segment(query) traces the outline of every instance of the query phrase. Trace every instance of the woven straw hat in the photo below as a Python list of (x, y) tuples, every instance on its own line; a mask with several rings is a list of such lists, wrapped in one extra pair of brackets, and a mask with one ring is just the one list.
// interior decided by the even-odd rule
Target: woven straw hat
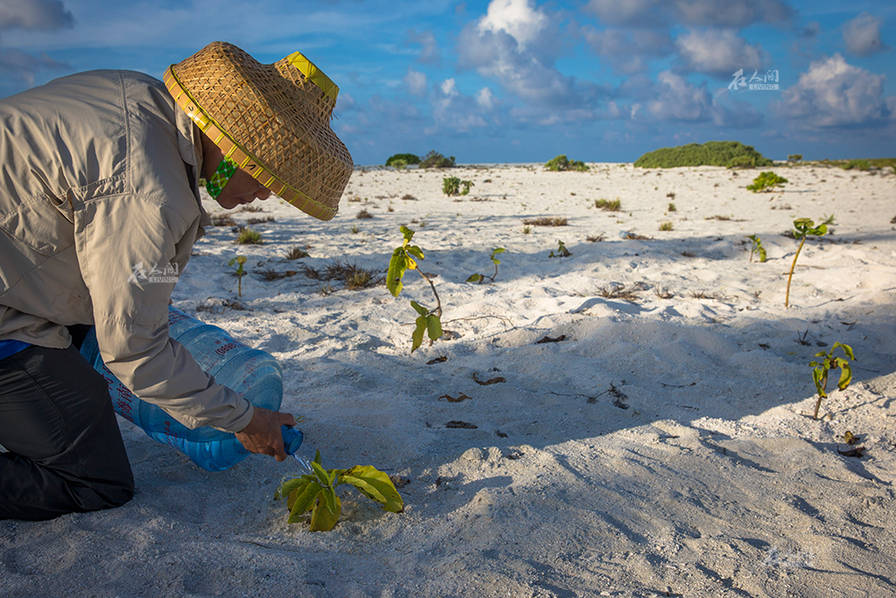
[(330, 220), (337, 212), (339, 200), (351, 174), (353, 163), (347, 148), (331, 129), (329, 123), (339, 88), (300, 52), (295, 52), (273, 64), (261, 64), (236, 46), (223, 42), (213, 42), (189, 58), (168, 68), (164, 76), (164, 82), (177, 103), (209, 138), (230, 158), (274, 193), (310, 215), (323, 220)]

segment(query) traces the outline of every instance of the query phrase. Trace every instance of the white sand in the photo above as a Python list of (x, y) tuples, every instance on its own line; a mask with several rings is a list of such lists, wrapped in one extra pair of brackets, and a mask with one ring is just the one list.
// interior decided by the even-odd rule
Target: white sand
[[(305, 417), (306, 455), (320, 448), (326, 467), (369, 463), (411, 482), (401, 489), (408, 508), (400, 515), (386, 513), (350, 488), (343, 492), (343, 519), (332, 533), (310, 533), (304, 525), (287, 525), (285, 504), (271, 499), (281, 477), (298, 473), (297, 464), (252, 456), (226, 473), (206, 473), (127, 423), (121, 424), (136, 478), (137, 496), (125, 507), (38, 523), (0, 522), (0, 596), (896, 596), (896, 505), (896, 224), (896, 176), (813, 167), (774, 168), (791, 181), (782, 191), (755, 195), (744, 188), (758, 172), (702, 167), (647, 171), (627, 165), (595, 164), (589, 173), (546, 173), (537, 165), (455, 169), (449, 172), (355, 171), (335, 221), (318, 222), (275, 199), (260, 204), (263, 214), (235, 212), (236, 221), (273, 215), (276, 221), (255, 225), (267, 242), (262, 246), (235, 247), (230, 226), (209, 229), (175, 292), (175, 305), (192, 312), (236, 297), (236, 283), (225, 262), (238, 252), (249, 256), (248, 269), (299, 270), (343, 261), (383, 272), (404, 223), (415, 229), (444, 307), (443, 323), (455, 336), (409, 354), (413, 318), (409, 299), (432, 304), (429, 286), (411, 271), (401, 297), (394, 299), (383, 286), (353, 291), (298, 275), (268, 283), (251, 273), (243, 281), (245, 311), (223, 309), (198, 315), (278, 357), (285, 373), (284, 409)], [(857, 356), (853, 386), (822, 401), (820, 422), (807, 417), (815, 405), (808, 361), (836, 340), (853, 345)], [(785, 277), (798, 243), (783, 235), (795, 217), (819, 218), (834, 213), (834, 235), (809, 239), (798, 261), (789, 309), (784, 308)], [(472, 194), (454, 201), (440, 193), (443, 175), (473, 180)], [(506, 247), (495, 283), (465, 284), (470, 273), (492, 273), (489, 253), (494, 246)], [(759, 234), (770, 259), (750, 264), (746, 234)], [(845, 431), (860, 435), (863, 458), (839, 455)], [(566, 227), (523, 226), (524, 218), (568, 217)], [(312, 257), (289, 263), (281, 256), (292, 246), (307, 246)], [(594, 208), (597, 198), (622, 200), (618, 214)], [(601, 296), (615, 287), (634, 290), (634, 301)], [(548, 258), (564, 241), (572, 257)], [(473, 378), (501, 377), (507, 381), (480, 386)], [(476, 429), (445, 428), (448, 421), (470, 422)], [(624, 231), (650, 236), (652, 240), (623, 240)], [(463, 393), (472, 399), (456, 403), (438, 398)], [(355, 219), (363, 208), (374, 218)]]

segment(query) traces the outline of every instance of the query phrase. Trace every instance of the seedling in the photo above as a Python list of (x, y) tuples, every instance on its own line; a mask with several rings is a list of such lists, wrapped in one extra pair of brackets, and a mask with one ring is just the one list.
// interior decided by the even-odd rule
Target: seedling
[(568, 250), (562, 240), (558, 240), (558, 249), (556, 255), (553, 249), (548, 256), (551, 258), (558, 257), (562, 258), (563, 257), (568, 257), (572, 255)]
[(228, 262), (228, 265), (233, 267), (236, 263), (236, 269), (235, 274), (238, 278), (238, 296), (241, 297), (241, 279), (247, 273), (244, 269), (244, 265), (247, 260), (246, 256), (241, 255), (237, 255)]
[(487, 277), (492, 283), (494, 282), (498, 273), (498, 266), (501, 262), (496, 256), (506, 250), (500, 247), (493, 248), (490, 258), (494, 265), (495, 269), (494, 274), (490, 276), (478, 273), (471, 275), (465, 282), (476, 282), (483, 283)]
[(795, 219), (793, 223), (794, 227), (793, 235), (795, 239), (799, 239), (800, 243), (797, 250), (789, 272), (788, 277), (785, 298), (785, 308), (789, 307), (789, 294), (792, 277), (797, 259), (805, 242), (807, 236), (811, 235), (818, 236), (824, 236), (828, 231), (827, 224), (834, 224), (834, 217), (832, 214), (816, 227), (811, 219), (807, 218), (801, 218)]
[(410, 301), (411, 306), (418, 314), (416, 321), (416, 327), (412, 335), (412, 353), (422, 344), (424, 332), (428, 334), (431, 343), (442, 336), (441, 320), (442, 309), (439, 297), (432, 280), (431, 276), (420, 270), (416, 260), (424, 260), (423, 250), (418, 246), (409, 244), (415, 232), (402, 225), (400, 229), (404, 237), (403, 244), (395, 249), (389, 263), (387, 274), (387, 287), (393, 296), (397, 297), (402, 289), (402, 279), (407, 270), (415, 270), (429, 283), (437, 303), (435, 309), (430, 309), (414, 301)]
[(341, 500), (336, 494), (336, 488), (342, 484), (352, 485), (364, 495), (381, 504), (384, 510), (398, 514), (404, 510), (403, 500), (388, 475), (369, 465), (363, 466), (355, 466), (349, 469), (337, 469), (325, 470), (320, 463), (319, 450), (310, 464), (312, 472), (299, 477), (284, 481), (275, 493), (275, 499), (286, 498), (289, 511), (288, 523), (296, 523), (303, 520), (305, 513), (310, 512), (310, 531), (329, 531), (334, 528), (341, 514)]
[(664, 222), (662, 222), (659, 227), (659, 231), (672, 231), (673, 229), (673, 223), (668, 221)]
[[(836, 341), (828, 352), (822, 351), (815, 354), (816, 358), (822, 358), (817, 361), (813, 360), (809, 364), (813, 368), (813, 380), (817, 390), (818, 396), (815, 406), (813, 418), (817, 420), (821, 400), (828, 396), (826, 390), (829, 372), (833, 369), (839, 368), (841, 373), (837, 385), (838, 390), (844, 390), (849, 386), (852, 376), (849, 360), (856, 361), (852, 347)], [(834, 357), (834, 350), (839, 347), (846, 357)]]
[(754, 253), (758, 255), (758, 260), (763, 263), (767, 261), (767, 255), (766, 251), (762, 245), (761, 240), (759, 236), (754, 234), (749, 236), (748, 239), (752, 241), (751, 251), (750, 252), (749, 261), (752, 262)]
[(755, 178), (752, 184), (746, 186), (746, 188), (754, 192), (768, 192), (774, 190), (774, 188), (788, 182), (785, 178), (779, 176), (771, 171), (764, 171)]

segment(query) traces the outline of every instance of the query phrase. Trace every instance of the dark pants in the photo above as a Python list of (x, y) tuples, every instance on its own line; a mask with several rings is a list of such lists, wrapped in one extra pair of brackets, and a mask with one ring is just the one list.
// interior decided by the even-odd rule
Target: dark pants
[(0, 519), (44, 520), (75, 511), (90, 511), (118, 506), (130, 500), (134, 491), (132, 474), (104, 379), (81, 356), (76, 348), (58, 349), (31, 346), (0, 361), (0, 442), (9, 452), (0, 454)]

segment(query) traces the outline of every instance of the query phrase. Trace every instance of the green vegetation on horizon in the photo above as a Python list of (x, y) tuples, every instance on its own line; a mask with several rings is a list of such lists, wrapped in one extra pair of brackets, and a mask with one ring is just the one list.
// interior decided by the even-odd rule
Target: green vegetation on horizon
[(759, 153), (751, 146), (747, 146), (735, 141), (710, 141), (703, 144), (694, 143), (675, 147), (662, 148), (643, 154), (633, 165), (637, 167), (652, 168), (662, 168), (709, 165), (732, 167), (748, 167), (771, 166), (773, 162)]

